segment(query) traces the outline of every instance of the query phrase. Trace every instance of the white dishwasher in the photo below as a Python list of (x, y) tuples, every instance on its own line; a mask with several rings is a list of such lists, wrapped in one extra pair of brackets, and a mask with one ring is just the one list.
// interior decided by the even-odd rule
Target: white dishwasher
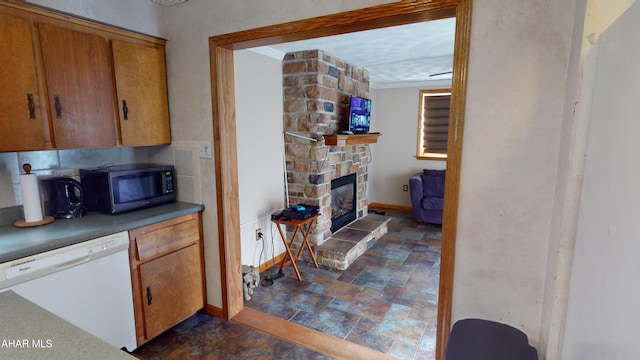
[(129, 239), (125, 231), (27, 257), (0, 264), (0, 292), (11, 290), (84, 330), (117, 347), (133, 351), (136, 347), (135, 325), (128, 253)]

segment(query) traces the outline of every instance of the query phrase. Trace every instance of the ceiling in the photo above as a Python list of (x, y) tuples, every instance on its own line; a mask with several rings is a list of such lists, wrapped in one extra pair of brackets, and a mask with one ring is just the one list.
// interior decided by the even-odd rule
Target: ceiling
[(281, 56), (288, 52), (318, 49), (369, 71), (371, 87), (387, 87), (404, 86), (438, 80), (450, 80), (453, 62), (455, 27), (455, 18), (443, 19), (332, 36), (279, 44), (253, 49), (255, 51), (274, 56)]

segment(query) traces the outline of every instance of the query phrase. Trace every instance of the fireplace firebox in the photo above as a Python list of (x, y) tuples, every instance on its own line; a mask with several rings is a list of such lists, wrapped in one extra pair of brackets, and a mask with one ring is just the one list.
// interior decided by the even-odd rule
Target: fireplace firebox
[(357, 181), (357, 177), (355, 173), (331, 180), (331, 232), (335, 232), (356, 219)]

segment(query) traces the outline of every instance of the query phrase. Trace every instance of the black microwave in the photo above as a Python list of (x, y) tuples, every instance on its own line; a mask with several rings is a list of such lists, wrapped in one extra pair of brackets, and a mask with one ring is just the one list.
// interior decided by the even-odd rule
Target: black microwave
[(110, 214), (114, 214), (175, 201), (176, 197), (176, 176), (174, 167), (170, 165), (138, 164), (130, 164), (126, 165), (117, 165), (92, 169), (80, 169), (81, 184), (84, 194), (84, 205), (88, 211), (95, 211)]

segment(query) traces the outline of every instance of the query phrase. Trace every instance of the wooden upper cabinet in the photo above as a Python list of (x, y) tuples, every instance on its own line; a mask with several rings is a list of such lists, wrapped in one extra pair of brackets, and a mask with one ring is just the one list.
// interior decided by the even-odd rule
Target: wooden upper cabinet
[(41, 107), (41, 103), (36, 74), (36, 68), (30, 22), (25, 19), (5, 14), (0, 14), (0, 139), (0, 151), (19, 151), (45, 149), (45, 143), (43, 126), (46, 122)]
[(50, 120), (53, 131), (55, 147), (61, 149), (68, 148), (111, 147), (117, 144), (116, 122), (113, 95), (113, 87), (107, 39), (103, 37), (71, 30), (47, 24), (38, 24), (48, 94)]
[(149, 46), (117, 40), (111, 40), (118, 107), (118, 114), (121, 138), (121, 145), (131, 146), (165, 144), (169, 144), (171, 140), (170, 133), (168, 99), (164, 46)]
[(166, 40), (70, 16), (20, 2), (0, 0), (0, 152), (53, 149), (100, 148), (107, 147), (170, 144), (170, 132), (165, 55)]

